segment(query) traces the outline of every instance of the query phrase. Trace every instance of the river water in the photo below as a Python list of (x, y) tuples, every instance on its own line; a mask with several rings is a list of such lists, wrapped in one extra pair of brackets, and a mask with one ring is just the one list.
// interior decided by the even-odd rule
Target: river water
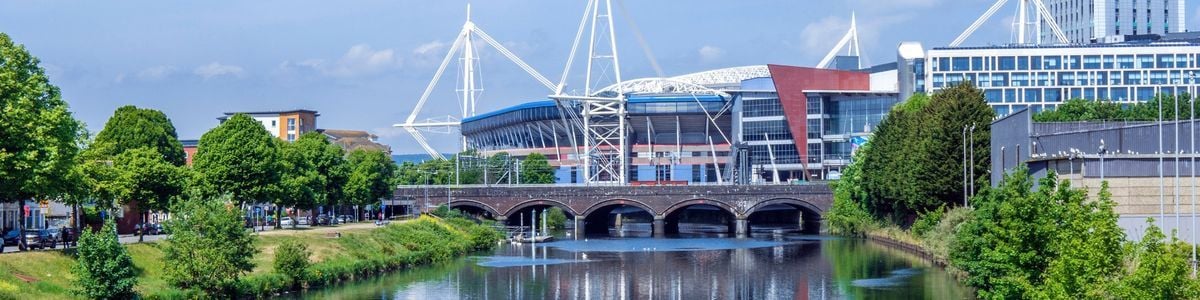
[(947, 272), (903, 251), (867, 241), (823, 236), (767, 237), (746, 239), (722, 238), (591, 238), (584, 240), (568, 240), (532, 245), (501, 244), (494, 252), (460, 259), (444, 264), (401, 271), (387, 275), (290, 296), (305, 299), (958, 299), (971, 298), (972, 291), (957, 283)]

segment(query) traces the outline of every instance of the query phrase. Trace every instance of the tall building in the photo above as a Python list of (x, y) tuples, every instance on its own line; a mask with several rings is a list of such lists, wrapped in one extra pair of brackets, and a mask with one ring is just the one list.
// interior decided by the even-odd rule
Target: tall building
[(227, 112), (222, 116), (217, 119), (223, 122), (234, 115), (239, 113), (249, 115), (261, 123), (272, 134), (285, 141), (295, 141), (301, 134), (316, 130), (316, 117), (321, 116), (317, 111), (301, 109), (296, 110), (280, 111), (244, 112)]
[[(1119, 41), (1122, 36), (1129, 35), (1163, 34), (1181, 32), (1185, 32), (1186, 11), (1185, 0), (1043, 0), (1051, 14), (1071, 43), (1082, 44), (1107, 41)], [(1043, 24), (1041, 41), (1055, 41), (1048, 26)]]
[[(1105, 100), (1127, 103), (1146, 101), (1158, 95), (1176, 95), (1184, 92), (1195, 84), (1189, 74), (1200, 74), (1200, 33), (1176, 33), (1167, 35), (1129, 36), (1129, 40), (1118, 43), (1044, 46), (1025, 45), (974, 47), (937, 47), (926, 51), (923, 59), (910, 59), (909, 66), (922, 66), (924, 70), (904, 74), (902, 81), (914, 82), (899, 93), (906, 94), (922, 89), (915, 83), (924, 80), (923, 89), (931, 93), (968, 80), (982, 90), (989, 105), (1001, 116), (1027, 108), (1035, 112), (1045, 109), (1052, 109), (1068, 99)], [(902, 55), (920, 48), (905, 42)]]

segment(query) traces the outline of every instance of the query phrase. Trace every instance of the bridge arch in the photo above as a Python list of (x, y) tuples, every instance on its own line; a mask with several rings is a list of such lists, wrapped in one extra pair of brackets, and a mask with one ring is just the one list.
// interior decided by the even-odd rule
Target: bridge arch
[(624, 198), (614, 198), (594, 203), (588, 207), (579, 215), (585, 217), (598, 210), (608, 206), (619, 205), (627, 205), (641, 208), (642, 209), (654, 216), (659, 216), (658, 212), (645, 203), (637, 200)]
[[(698, 233), (734, 233), (741, 215), (737, 208), (723, 201), (707, 198), (695, 198), (676, 202), (664, 209), (661, 214), (664, 232), (670, 234), (686, 231)], [(687, 208), (697, 208), (692, 211)], [(687, 226), (680, 227), (686, 222)]]
[(488, 213), (494, 218), (501, 216), (497, 209), (483, 202), (477, 200), (465, 199), (452, 199), (449, 205), (451, 209), (456, 208), (460, 208), (467, 207), (471, 208)]
[[(747, 210), (745, 216), (747, 223), (748, 230), (753, 231), (761, 225), (766, 229), (773, 230), (790, 230), (798, 226), (801, 232), (814, 234), (820, 232), (820, 223), (823, 218), (824, 211), (818, 206), (809, 201), (795, 198), (781, 197), (758, 202)], [(790, 211), (783, 207), (791, 207), (796, 211)]]
[(706, 198), (694, 198), (688, 200), (676, 202), (671, 205), (659, 214), (660, 216), (665, 217), (680, 210), (690, 206), (703, 205), (715, 206), (734, 216), (740, 216), (740, 211), (733, 206), (723, 201)]
[[(579, 215), (583, 221), (584, 232), (588, 234), (614, 234), (610, 229), (615, 230), (615, 234), (625, 236), (625, 234), (652, 234), (653, 223), (657, 217), (656, 211), (652, 207), (641, 201), (627, 198), (612, 198), (591, 204)], [(634, 208), (633, 210), (623, 209), (614, 216), (613, 212), (626, 207)]]
[(801, 199), (791, 198), (775, 198), (768, 200), (758, 202), (746, 211), (745, 215), (748, 216), (756, 212), (765, 207), (773, 205), (782, 204), (792, 206), (804, 210), (806, 210), (811, 213), (819, 215), (823, 215), (824, 211), (812, 203)]

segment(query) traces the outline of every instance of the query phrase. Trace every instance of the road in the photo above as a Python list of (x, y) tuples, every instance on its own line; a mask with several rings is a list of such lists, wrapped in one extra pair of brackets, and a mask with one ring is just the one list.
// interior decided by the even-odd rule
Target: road
[[(365, 221), (358, 223), (341, 224), (337, 226), (318, 226), (314, 227), (309, 225), (297, 225), (297, 229), (285, 228), (278, 230), (271, 227), (255, 227), (256, 233), (263, 235), (287, 235), (301, 233), (320, 233), (362, 229), (372, 228), (376, 227), (373, 222)], [(119, 235), (119, 242), (123, 244), (128, 244), (137, 243), (139, 239), (138, 235), (129, 234)], [(164, 239), (167, 235), (147, 235), (144, 239), (147, 243)], [(13, 253), (18, 252), (18, 247), (14, 246), (3, 247), (2, 253)]]

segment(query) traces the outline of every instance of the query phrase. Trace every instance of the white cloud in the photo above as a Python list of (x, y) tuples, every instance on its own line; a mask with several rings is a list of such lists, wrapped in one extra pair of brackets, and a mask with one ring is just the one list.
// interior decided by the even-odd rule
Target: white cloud
[(351, 47), (341, 58), (334, 62), (330, 62), (323, 59), (309, 59), (294, 63), (285, 60), (280, 66), (281, 71), (291, 71), (293, 67), (298, 67), (313, 70), (327, 76), (340, 77), (353, 77), (373, 74), (400, 67), (403, 60), (396, 56), (394, 49), (384, 49), (376, 50), (365, 44), (359, 44)]
[(212, 63), (198, 67), (193, 70), (194, 74), (202, 77), (207, 80), (214, 77), (227, 76), (241, 77), (244, 73), (244, 69), (242, 67), (234, 65), (227, 65), (216, 62), (212, 62)]
[(718, 47), (709, 45), (705, 45), (698, 50), (701, 61), (706, 62), (711, 62), (715, 61), (723, 56), (725, 52), (724, 50)]
[(434, 54), (438, 52), (447, 45), (440, 41), (435, 40), (435, 41), (430, 42), (420, 45), (413, 50), (413, 54), (420, 55)]
[[(175, 66), (167, 65), (160, 65), (143, 69), (136, 73), (136, 77), (141, 80), (150, 81), (155, 81), (164, 79), (174, 74), (178, 70)], [(124, 73), (119, 79), (124, 80)]]
[(849, 28), (849, 20), (838, 16), (827, 16), (815, 22), (806, 25), (801, 32), (801, 43), (804, 48), (809, 49), (827, 49), (836, 44)]

